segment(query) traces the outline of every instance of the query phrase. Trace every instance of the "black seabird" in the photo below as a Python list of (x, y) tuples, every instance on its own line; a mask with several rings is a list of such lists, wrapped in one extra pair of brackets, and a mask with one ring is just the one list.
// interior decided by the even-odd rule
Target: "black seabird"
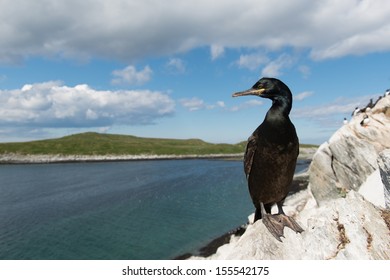
[(373, 99), (371, 98), (369, 102), (364, 109), (363, 108), (361, 112), (369, 112), (374, 106)]
[(371, 98), (369, 102), (366, 106), (366, 108), (373, 108), (374, 104), (373, 102), (373, 98)]
[[(271, 78), (262, 78), (250, 89), (245, 91), (234, 93), (232, 97), (251, 95), (267, 98), (272, 100), (272, 107), (269, 109), (263, 122), (253, 133), (249, 138), (244, 157), (244, 169), (248, 182), (249, 190), (253, 203), (256, 208), (254, 222), (261, 219), (273, 236), (280, 241), (283, 235), (283, 231), (285, 226), (289, 227), (296, 232), (302, 232), (303, 230), (293, 218), (286, 216), (282, 208), (285, 199), (288, 193), (293, 177), (299, 152), (299, 143), (295, 128), (290, 120), (289, 116), (292, 106), (292, 95), (289, 89), (284, 83), (277, 79)], [(275, 203), (278, 208), (278, 214), (271, 216), (271, 208)]]

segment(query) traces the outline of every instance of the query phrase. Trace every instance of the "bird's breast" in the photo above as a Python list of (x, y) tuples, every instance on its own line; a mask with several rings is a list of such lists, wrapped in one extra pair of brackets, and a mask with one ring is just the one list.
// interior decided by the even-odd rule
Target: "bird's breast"
[(291, 122), (288, 126), (279, 127), (276, 125), (268, 125), (263, 123), (253, 134), (256, 139), (256, 146), (254, 154), (250, 173), (248, 179), (249, 190), (254, 201), (260, 201), (264, 203), (275, 203), (283, 199), (287, 194), (294, 174), (297, 158), (299, 151), (299, 144), (295, 129)]

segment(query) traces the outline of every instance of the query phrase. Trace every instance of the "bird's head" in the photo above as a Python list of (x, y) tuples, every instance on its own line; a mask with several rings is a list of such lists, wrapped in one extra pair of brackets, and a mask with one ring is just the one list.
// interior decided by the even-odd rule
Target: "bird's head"
[(292, 96), (291, 92), (287, 86), (281, 81), (277, 79), (273, 78), (262, 78), (254, 84), (250, 89), (243, 91), (237, 92), (232, 95), (234, 97), (251, 95), (258, 96), (264, 98), (268, 98), (276, 102), (279, 99), (286, 99), (292, 102)]
[(284, 116), (288, 116), (291, 110), (292, 106), (292, 96), (291, 92), (287, 86), (281, 81), (277, 79), (273, 78), (262, 78), (249, 89), (244, 91), (234, 93), (232, 96), (234, 97), (252, 95), (261, 97), (271, 99), (273, 103), (272, 108), (271, 107), (272, 112), (281, 112)]

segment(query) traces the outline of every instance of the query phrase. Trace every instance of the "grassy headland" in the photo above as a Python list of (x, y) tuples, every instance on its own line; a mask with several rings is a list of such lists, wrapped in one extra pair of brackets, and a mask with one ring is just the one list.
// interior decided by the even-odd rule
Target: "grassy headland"
[(54, 154), (69, 155), (129, 155), (139, 155), (143, 154), (152, 155), (182, 155), (197, 154), (201, 155), (210, 154), (225, 154), (242, 153), (245, 148), (245, 143), (233, 144), (211, 144), (198, 139), (190, 139), (186, 140), (172, 139), (144, 138), (126, 135), (102, 134), (89, 132), (67, 136), (61, 138), (28, 142), (0, 143), (0, 154), (8, 154), (12, 153), (26, 155), (50, 155)]
[[(235, 144), (216, 144), (208, 143), (199, 139), (189, 139), (185, 140), (175, 139), (144, 138), (127, 135), (103, 134), (88, 132), (86, 133), (76, 134), (60, 138), (27, 142), (4, 143), (0, 143), (0, 154), (38, 155), (196, 155), (219, 154), (236, 154), (243, 153), (245, 149), (246, 141)], [(301, 147), (317, 147), (313, 145), (301, 145)]]

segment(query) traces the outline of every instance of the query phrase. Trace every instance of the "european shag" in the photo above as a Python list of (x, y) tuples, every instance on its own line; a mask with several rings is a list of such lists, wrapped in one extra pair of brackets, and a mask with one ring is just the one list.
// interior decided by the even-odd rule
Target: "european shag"
[(368, 109), (366, 108), (371, 108), (369, 109), (373, 108), (374, 105), (373, 100), (372, 98), (371, 98), (368, 104), (367, 104), (365, 108)]
[[(303, 230), (293, 218), (286, 216), (282, 208), (285, 199), (288, 193), (293, 177), (299, 152), (299, 143), (295, 128), (289, 117), (292, 106), (292, 95), (289, 89), (284, 83), (277, 79), (273, 78), (262, 78), (250, 89), (245, 91), (234, 93), (233, 97), (252, 95), (270, 99), (272, 100), (272, 106), (268, 111), (263, 122), (253, 133), (248, 140), (244, 157), (244, 170), (247, 178), (250, 196), (256, 209), (255, 214), (254, 222), (261, 219), (270, 232), (277, 240), (281, 241), (285, 225), (296, 232), (300, 234)], [(278, 208), (278, 214), (271, 214), (271, 208), (275, 203)]]

